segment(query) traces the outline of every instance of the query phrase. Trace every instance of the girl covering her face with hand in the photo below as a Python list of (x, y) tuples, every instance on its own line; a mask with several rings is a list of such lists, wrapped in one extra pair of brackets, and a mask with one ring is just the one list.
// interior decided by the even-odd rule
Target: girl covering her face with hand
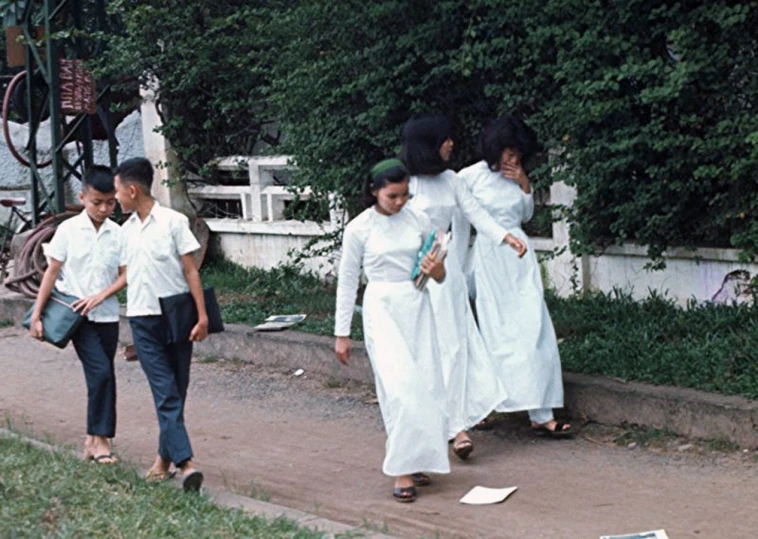
[[(528, 411), (532, 427), (556, 437), (572, 435), (571, 425), (554, 420), (552, 409), (563, 407), (563, 391), (560, 359), (553, 325), (544, 300), (540, 266), (532, 249), (520, 259), (510, 250), (482, 235), (477, 237), (472, 256), (472, 269), (479, 325), (485, 343), (497, 367), (499, 378), (506, 388), (508, 397), (495, 408), (500, 412)], [(521, 119), (507, 115), (497, 119), (483, 133), (480, 142), (481, 161), (458, 172), (475, 199), (500, 223), (528, 245), (529, 239), (521, 227), (533, 215), (534, 203), (530, 181), (521, 162), (537, 151), (536, 135)]]

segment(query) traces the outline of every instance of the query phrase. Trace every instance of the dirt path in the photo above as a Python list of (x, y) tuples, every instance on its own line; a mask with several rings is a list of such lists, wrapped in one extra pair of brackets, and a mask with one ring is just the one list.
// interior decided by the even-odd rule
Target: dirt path
[[(453, 460), (453, 474), (435, 479), (414, 504), (399, 505), (390, 498), (391, 480), (380, 475), (384, 439), (378, 409), (366, 387), (339, 387), (338, 381), (313, 379), (237, 363), (195, 363), (187, 414), (194, 451), (211, 484), (354, 525), (365, 524), (401, 537), (596, 538), (605, 533), (628, 533), (665, 527), (671, 538), (753, 539), (758, 527), (758, 463), (754, 452), (692, 454), (694, 450), (657, 452), (639, 447), (633, 450), (608, 443), (614, 432), (591, 426), (575, 441), (553, 441), (534, 437), (517, 417), (486, 433), (474, 433), (476, 450), (470, 462), (463, 464)], [(79, 444), (84, 434), (85, 392), (81, 369), (72, 350), (61, 351), (26, 338), (19, 329), (0, 329), (0, 412), (18, 428), (68, 444)], [(118, 453), (146, 467), (152, 462), (157, 438), (157, 427), (148, 386), (138, 364), (118, 361)], [(482, 508), (459, 505), (456, 500), (475, 484), (497, 487), (518, 486), (519, 490), (504, 504)]]

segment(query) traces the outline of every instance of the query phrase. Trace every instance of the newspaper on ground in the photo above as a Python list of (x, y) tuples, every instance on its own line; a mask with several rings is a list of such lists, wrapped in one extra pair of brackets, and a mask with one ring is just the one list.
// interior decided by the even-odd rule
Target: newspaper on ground
[(472, 505), (484, 505), (500, 503), (504, 501), (509, 496), (516, 491), (518, 487), (499, 488), (491, 488), (480, 486), (475, 486), (460, 499), (460, 503)]
[(621, 535), (615, 535), (601, 536), (601, 539), (669, 539), (667, 533), (663, 529), (659, 530), (637, 533)]
[(276, 315), (268, 317), (263, 323), (253, 327), (253, 329), (257, 331), (276, 331), (283, 330), (303, 321), (308, 316), (304, 314), (297, 314), (293, 315)]

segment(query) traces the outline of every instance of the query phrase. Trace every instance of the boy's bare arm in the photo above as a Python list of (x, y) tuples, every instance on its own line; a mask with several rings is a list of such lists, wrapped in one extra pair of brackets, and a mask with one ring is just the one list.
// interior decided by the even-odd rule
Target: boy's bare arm
[(202, 341), (208, 336), (208, 319), (202, 286), (198, 270), (192, 253), (182, 255), (181, 259), (186, 280), (198, 312), (198, 322), (192, 330), (189, 339), (191, 341)]
[(72, 304), (73, 309), (78, 312), (80, 309), (83, 316), (88, 314), (93, 309), (99, 305), (108, 298), (125, 288), (127, 284), (126, 275), (126, 266), (119, 266), (119, 275), (116, 281), (107, 288), (99, 293), (79, 299)]

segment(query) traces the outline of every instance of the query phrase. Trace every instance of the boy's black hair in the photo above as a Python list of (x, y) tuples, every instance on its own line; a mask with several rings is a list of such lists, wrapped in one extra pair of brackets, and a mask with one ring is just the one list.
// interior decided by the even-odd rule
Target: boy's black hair
[(115, 191), (114, 180), (114, 174), (110, 167), (102, 165), (94, 165), (86, 170), (82, 182), (82, 189), (85, 191), (91, 188), (105, 194), (111, 193)]
[(402, 148), (399, 156), (404, 162), (411, 175), (434, 175), (439, 174), (447, 169), (448, 165), (440, 155), (440, 149), (442, 145), (448, 138), (452, 138), (452, 127), (450, 122), (443, 114), (423, 114), (413, 116), (404, 126), (402, 134)]
[(481, 134), (478, 146), (478, 152), (481, 158), (486, 161), (491, 171), (497, 171), (502, 153), (507, 148), (516, 149), (521, 152), (523, 162), (539, 151), (539, 146), (535, 132), (522, 120), (512, 115), (506, 115), (501, 116), (492, 122)]
[(142, 187), (147, 194), (150, 194), (153, 181), (154, 170), (152, 165), (148, 159), (141, 157), (135, 157), (126, 160), (119, 164), (115, 171), (115, 175), (118, 176), (120, 181), (126, 184), (136, 184)]

